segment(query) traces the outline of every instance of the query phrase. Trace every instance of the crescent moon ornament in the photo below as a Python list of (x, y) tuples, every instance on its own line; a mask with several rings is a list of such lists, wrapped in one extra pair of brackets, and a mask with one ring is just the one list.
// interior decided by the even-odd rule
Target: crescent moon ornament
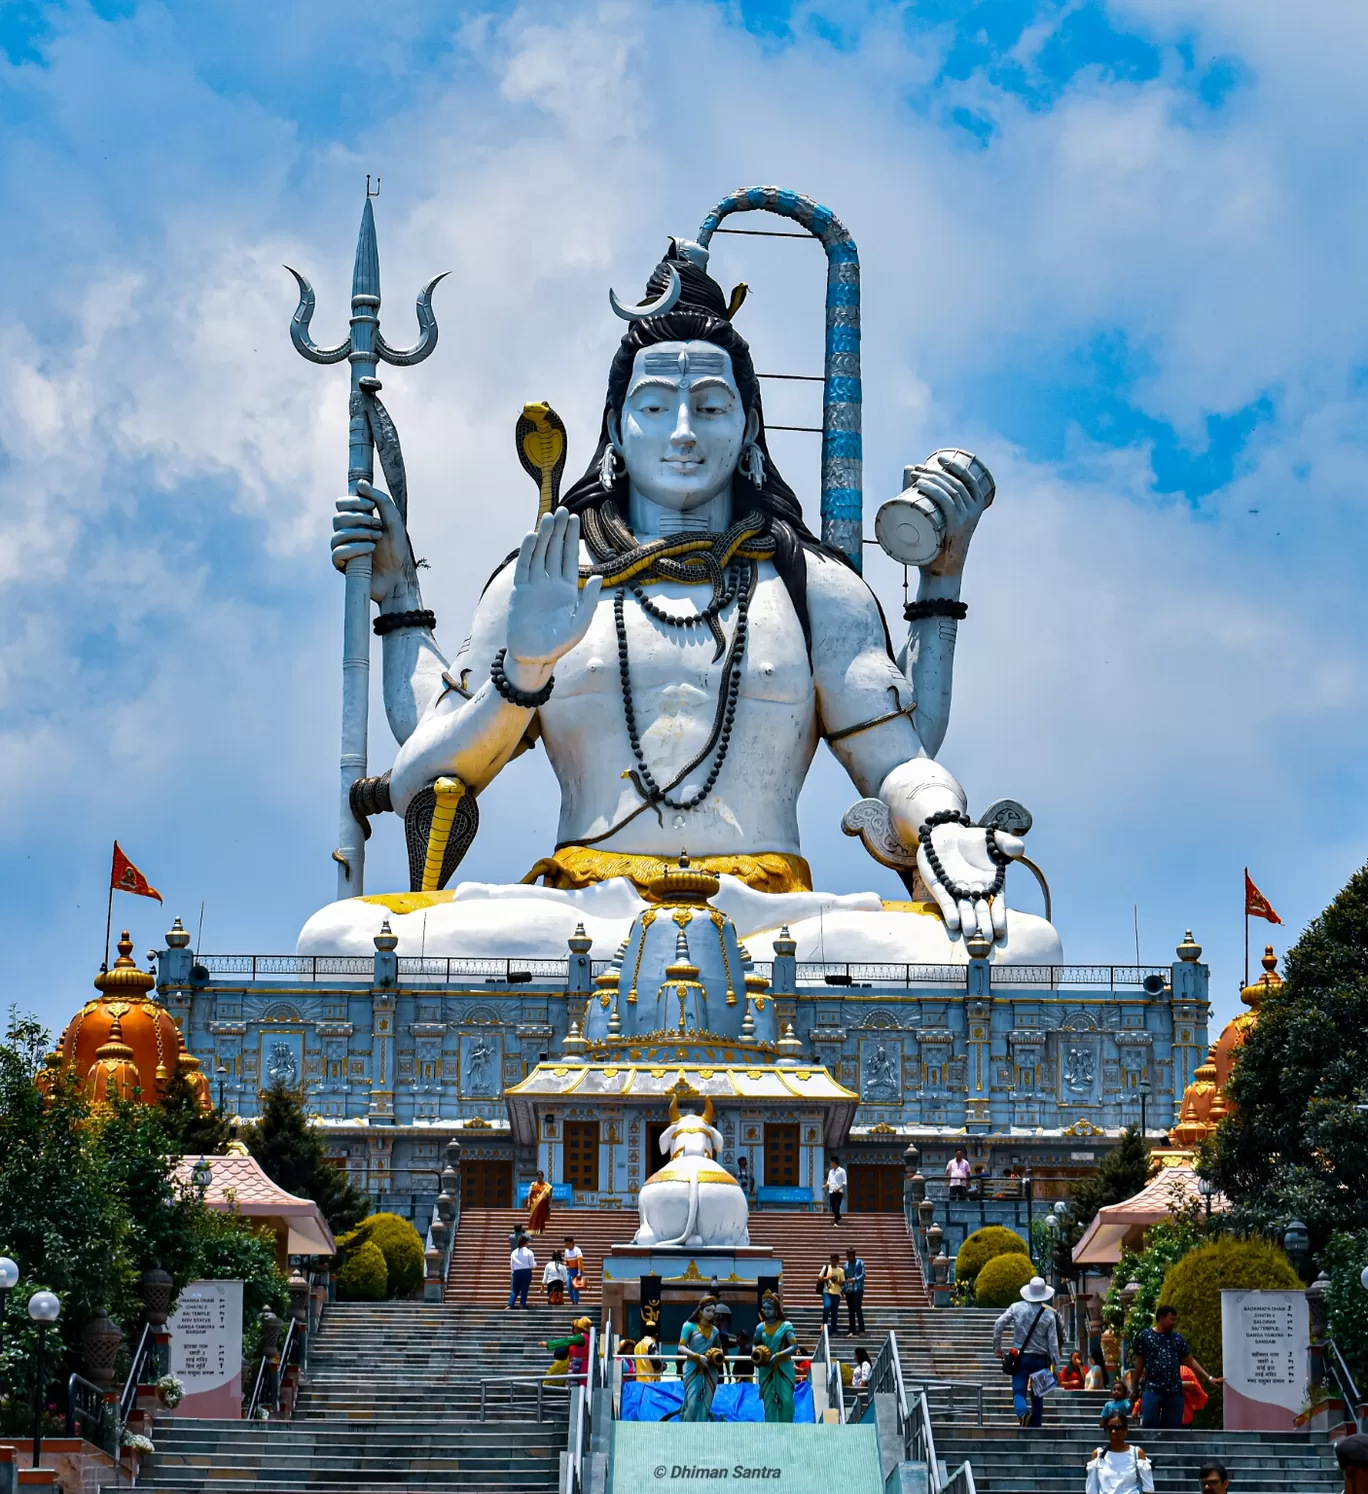
[(669, 282), (666, 289), (656, 300), (632, 306), (623, 305), (610, 287), (609, 293), (610, 305), (615, 314), (624, 320), (633, 322), (667, 314), (676, 306), (682, 294), (682, 283), (675, 266), (668, 266)]

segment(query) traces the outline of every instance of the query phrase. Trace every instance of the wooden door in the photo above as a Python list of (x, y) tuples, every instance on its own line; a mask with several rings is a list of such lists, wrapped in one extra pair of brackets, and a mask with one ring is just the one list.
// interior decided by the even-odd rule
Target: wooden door
[(513, 1200), (513, 1161), (465, 1159), (461, 1166), (461, 1192), (463, 1208), (511, 1208)]
[(669, 1127), (669, 1122), (648, 1122), (646, 1129), (646, 1150), (643, 1169), (643, 1176), (648, 1177), (666, 1165), (668, 1157), (660, 1151), (660, 1139)]
[(564, 1125), (564, 1181), (570, 1183), (575, 1190), (596, 1192), (598, 1188), (599, 1166), (599, 1125), (597, 1121), (566, 1121)]
[(897, 1213), (902, 1210), (903, 1169), (899, 1165), (850, 1164), (847, 1169), (848, 1175), (847, 1212)]
[(763, 1184), (767, 1186), (796, 1187), (800, 1185), (799, 1153), (799, 1125), (788, 1123), (766, 1123), (764, 1127), (764, 1171)]

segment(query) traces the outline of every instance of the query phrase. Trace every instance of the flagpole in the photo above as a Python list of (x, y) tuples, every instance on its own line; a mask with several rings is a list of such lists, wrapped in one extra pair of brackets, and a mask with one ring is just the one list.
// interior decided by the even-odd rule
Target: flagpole
[(112, 881), (108, 891), (106, 933), (104, 949), (104, 962), (102, 969), (107, 971), (112, 921), (112, 898), (114, 889)]
[(1244, 988), (1249, 986), (1249, 895), (1248, 891), (1249, 883), (1249, 876), (1247, 866), (1244, 870), (1245, 882), (1244, 921)]

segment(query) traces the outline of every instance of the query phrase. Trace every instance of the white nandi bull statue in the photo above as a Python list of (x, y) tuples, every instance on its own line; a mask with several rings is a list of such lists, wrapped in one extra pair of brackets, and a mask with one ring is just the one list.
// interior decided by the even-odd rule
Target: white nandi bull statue
[(634, 1244), (656, 1246), (748, 1246), (748, 1202), (740, 1185), (717, 1161), (724, 1139), (713, 1124), (714, 1110), (711, 1099), (705, 1099), (703, 1114), (680, 1113), (678, 1095), (671, 1098), (670, 1125), (660, 1139), (660, 1151), (670, 1156), (667, 1164), (648, 1178), (639, 1191), (640, 1226), (634, 1238)]

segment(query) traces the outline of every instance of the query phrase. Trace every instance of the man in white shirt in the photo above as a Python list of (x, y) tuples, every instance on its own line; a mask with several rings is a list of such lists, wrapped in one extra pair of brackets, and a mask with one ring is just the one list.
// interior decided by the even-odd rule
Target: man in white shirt
[(826, 1189), (834, 1227), (839, 1227), (841, 1212), (847, 1180), (846, 1170), (840, 1165), (839, 1157), (833, 1156), (830, 1160), (829, 1170), (826, 1181)]
[(582, 1250), (576, 1245), (573, 1236), (565, 1236), (563, 1256), (569, 1279), (569, 1292), (573, 1305), (580, 1302), (579, 1291), (575, 1284), (577, 1278), (583, 1274), (584, 1259)]
[(536, 1257), (525, 1235), (520, 1235), (518, 1244), (510, 1254), (511, 1283), (508, 1304), (510, 1310), (516, 1305), (524, 1309), (528, 1308), (528, 1296), (533, 1272), (536, 1266)]
[(949, 1194), (952, 1199), (963, 1199), (967, 1196), (971, 1167), (965, 1156), (963, 1149), (957, 1149), (954, 1156), (947, 1164), (945, 1172), (948, 1183)]

